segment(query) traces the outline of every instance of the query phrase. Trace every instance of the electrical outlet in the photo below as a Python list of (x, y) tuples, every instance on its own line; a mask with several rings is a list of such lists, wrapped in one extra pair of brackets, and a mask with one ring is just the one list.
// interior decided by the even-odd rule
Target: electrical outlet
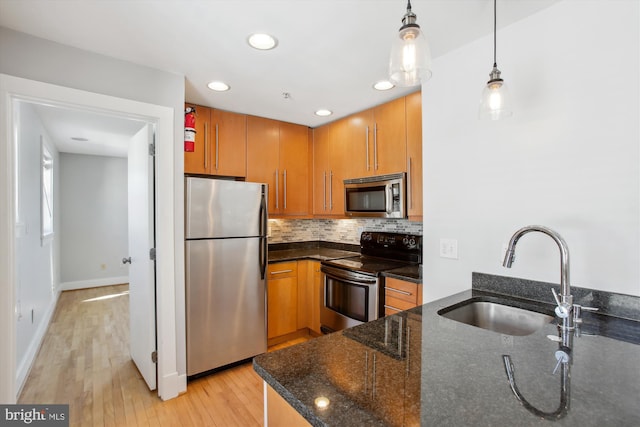
[(448, 239), (440, 238), (440, 257), (454, 259), (458, 259), (458, 243), (456, 239)]

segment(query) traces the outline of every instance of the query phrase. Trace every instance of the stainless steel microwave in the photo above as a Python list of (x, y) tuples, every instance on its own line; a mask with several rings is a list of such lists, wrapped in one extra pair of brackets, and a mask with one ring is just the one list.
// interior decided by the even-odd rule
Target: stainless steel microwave
[(406, 173), (401, 173), (344, 180), (345, 202), (345, 214), (349, 217), (371, 217), (394, 218), (406, 218)]

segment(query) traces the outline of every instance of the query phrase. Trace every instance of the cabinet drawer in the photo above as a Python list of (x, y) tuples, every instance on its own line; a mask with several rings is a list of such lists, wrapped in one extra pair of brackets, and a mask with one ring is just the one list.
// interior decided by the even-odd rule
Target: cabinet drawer
[(404, 281), (392, 278), (386, 278), (385, 283), (385, 295), (387, 299), (391, 297), (395, 299), (405, 301), (410, 303), (417, 304), (418, 285), (414, 283)]
[(272, 264), (269, 264), (267, 269), (268, 275), (268, 279), (276, 279), (290, 277), (297, 277), (297, 261), (292, 261), (290, 262), (284, 262)]
[(413, 308), (417, 305), (415, 301), (411, 302), (407, 301), (397, 298), (393, 295), (388, 294), (390, 293), (385, 293), (385, 313), (388, 309), (392, 311), (392, 314), (398, 311), (402, 311), (407, 310)]

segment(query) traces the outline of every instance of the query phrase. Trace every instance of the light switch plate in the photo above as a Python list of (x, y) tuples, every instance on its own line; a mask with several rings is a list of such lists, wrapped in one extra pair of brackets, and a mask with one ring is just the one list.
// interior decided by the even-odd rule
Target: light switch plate
[(450, 239), (440, 238), (440, 257), (454, 259), (458, 259), (458, 243), (456, 239)]

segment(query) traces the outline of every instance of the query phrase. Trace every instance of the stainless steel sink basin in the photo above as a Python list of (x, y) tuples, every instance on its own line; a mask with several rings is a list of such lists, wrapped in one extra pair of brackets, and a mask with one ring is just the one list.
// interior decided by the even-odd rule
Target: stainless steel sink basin
[(553, 320), (554, 317), (541, 313), (507, 305), (501, 304), (496, 302), (471, 299), (440, 310), (438, 314), (446, 318), (473, 326), (504, 334), (516, 336), (524, 336), (529, 335)]

